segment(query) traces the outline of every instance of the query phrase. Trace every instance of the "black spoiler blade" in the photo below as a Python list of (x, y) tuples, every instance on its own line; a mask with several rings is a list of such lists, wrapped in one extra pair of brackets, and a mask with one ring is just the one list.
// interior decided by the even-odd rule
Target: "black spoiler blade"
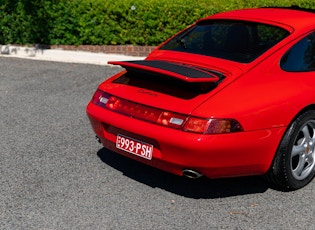
[(111, 61), (107, 64), (120, 65), (128, 71), (128, 69), (133, 70), (139, 70), (148, 72), (152, 72), (172, 77), (188, 82), (217, 82), (221, 79), (219, 77), (207, 70), (193, 66), (187, 65), (177, 64), (163, 61), (147, 60), (141, 60), (139, 61)]

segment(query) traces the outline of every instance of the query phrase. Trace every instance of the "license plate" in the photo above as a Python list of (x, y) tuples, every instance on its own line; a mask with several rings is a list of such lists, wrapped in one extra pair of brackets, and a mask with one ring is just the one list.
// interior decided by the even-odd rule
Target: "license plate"
[(148, 144), (144, 142), (143, 142), (118, 134), (116, 140), (116, 146), (117, 148), (133, 154), (144, 158), (150, 160), (152, 159), (153, 145)]

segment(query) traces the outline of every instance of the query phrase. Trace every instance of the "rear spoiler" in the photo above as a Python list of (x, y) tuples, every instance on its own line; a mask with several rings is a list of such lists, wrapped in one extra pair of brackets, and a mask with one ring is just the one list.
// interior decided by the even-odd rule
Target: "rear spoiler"
[(163, 61), (147, 60), (142, 60), (138, 61), (111, 61), (107, 64), (120, 65), (128, 71), (136, 70), (141, 71), (152, 72), (160, 74), (179, 79), (184, 81), (193, 83), (194, 82), (217, 82), (221, 79), (209, 70), (201, 68), (194, 66), (179, 64), (172, 63)]

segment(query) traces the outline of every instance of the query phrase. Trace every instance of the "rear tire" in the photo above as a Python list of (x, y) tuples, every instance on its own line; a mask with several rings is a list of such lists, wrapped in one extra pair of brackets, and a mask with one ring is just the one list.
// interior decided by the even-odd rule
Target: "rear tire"
[(313, 178), (315, 174), (315, 110), (311, 110), (305, 112), (297, 117), (287, 130), (279, 146), (272, 164), (265, 177), (271, 182), (276, 185), (289, 190), (295, 190), (303, 187), (309, 183)]

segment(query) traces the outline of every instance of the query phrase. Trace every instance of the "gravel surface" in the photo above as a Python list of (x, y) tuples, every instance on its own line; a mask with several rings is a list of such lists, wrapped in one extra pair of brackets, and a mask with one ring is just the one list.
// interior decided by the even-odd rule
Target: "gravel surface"
[(171, 175), (127, 159), (103, 148), (96, 141), (85, 112), (85, 107), (99, 83), (107, 77), (118, 72), (120, 68), (91, 65), (56, 63), (9, 58), (0, 58), (0, 111), (1, 115), (0, 130), (0, 229), (164, 229), (286, 229), (315, 229), (314, 218), (315, 202), (313, 198), (315, 186), (315, 182), (300, 190), (293, 192), (283, 192), (271, 187), (258, 177), (253, 177), (213, 180), (202, 179), (194, 181)]

